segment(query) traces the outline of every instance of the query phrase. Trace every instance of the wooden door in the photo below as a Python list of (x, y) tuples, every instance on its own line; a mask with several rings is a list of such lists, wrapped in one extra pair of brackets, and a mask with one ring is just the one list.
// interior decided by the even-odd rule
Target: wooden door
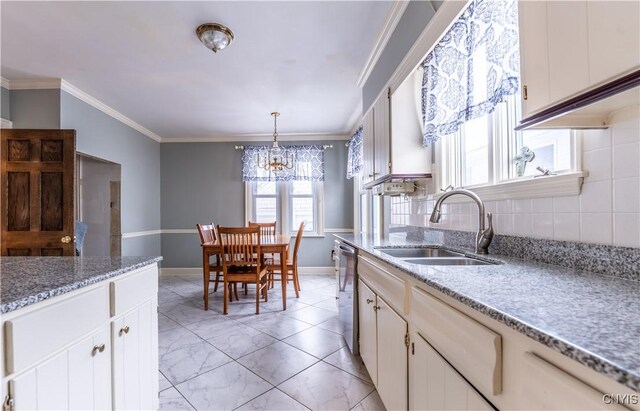
[(377, 301), (377, 332), (378, 370), (378, 392), (383, 402), (388, 410), (404, 410), (408, 409), (407, 400), (408, 380), (407, 349), (405, 338), (407, 331), (407, 322), (394, 311), (379, 295)]
[(74, 196), (75, 130), (36, 130), (2, 129), (1, 134), (1, 181), (2, 196), (1, 205), (1, 223), (2, 237), (0, 254), (7, 256), (75, 256), (74, 235)]

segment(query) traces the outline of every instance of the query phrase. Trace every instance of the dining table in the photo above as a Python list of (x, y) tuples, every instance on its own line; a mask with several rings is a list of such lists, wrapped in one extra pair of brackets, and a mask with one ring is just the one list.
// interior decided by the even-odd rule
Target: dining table
[[(290, 240), (292, 236), (280, 234), (262, 234), (260, 237), (260, 250), (261, 254), (280, 254), (280, 265), (281, 273), (287, 273), (287, 264)], [(202, 243), (203, 263), (203, 273), (205, 282), (209, 281), (210, 277), (210, 266), (209, 261), (211, 256), (222, 254), (222, 246), (218, 237), (216, 240)], [(282, 288), (283, 310), (286, 310), (286, 293), (287, 281), (282, 280)], [(208, 309), (208, 293), (204, 294), (205, 309)], [(285, 274), (282, 279), (287, 278)]]

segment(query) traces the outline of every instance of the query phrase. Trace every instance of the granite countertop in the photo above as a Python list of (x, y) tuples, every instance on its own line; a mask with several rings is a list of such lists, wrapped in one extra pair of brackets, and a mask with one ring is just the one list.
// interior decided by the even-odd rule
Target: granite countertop
[(0, 313), (4, 314), (35, 303), (114, 277), (141, 267), (161, 261), (163, 257), (1, 257), (0, 262)]
[[(452, 266), (428, 266), (411, 264), (382, 253), (376, 249), (382, 246), (427, 246), (424, 242), (406, 241), (398, 239), (392, 241), (373, 239), (367, 236), (335, 235), (348, 243), (375, 256), (433, 288), (588, 367), (611, 378), (635, 391), (640, 393), (640, 282), (546, 264), (536, 263), (499, 255), (481, 256), (501, 261), (500, 265)], [(440, 248), (455, 249), (435, 245)], [(475, 254), (466, 252), (470, 257)]]

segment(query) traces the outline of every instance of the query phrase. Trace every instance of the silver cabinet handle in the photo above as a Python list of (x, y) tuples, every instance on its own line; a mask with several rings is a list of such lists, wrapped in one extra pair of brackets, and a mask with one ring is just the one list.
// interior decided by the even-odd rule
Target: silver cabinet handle
[(105, 349), (105, 344), (101, 344), (99, 345), (95, 345), (92, 350), (91, 353), (92, 356), (95, 356), (98, 352), (102, 353)]
[(122, 336), (123, 334), (127, 334), (129, 332), (130, 328), (129, 326), (124, 326), (126, 327), (121, 328), (119, 332), (119, 335)]

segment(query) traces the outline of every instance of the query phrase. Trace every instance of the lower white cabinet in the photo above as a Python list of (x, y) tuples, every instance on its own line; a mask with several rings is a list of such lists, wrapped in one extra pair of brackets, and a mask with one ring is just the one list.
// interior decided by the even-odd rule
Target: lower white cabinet
[(408, 333), (407, 322), (390, 307), (386, 302), (361, 280), (359, 280), (359, 292), (360, 354), (387, 410), (407, 410), (407, 377), (408, 373), (407, 352)]
[(493, 410), (492, 406), (434, 349), (418, 333), (414, 333), (412, 344), (410, 390), (410, 410), (479, 410), (486, 411)]
[(157, 409), (157, 394), (158, 390), (157, 365), (157, 315), (153, 315), (158, 307), (155, 297), (112, 321), (111, 328), (113, 375), (113, 399), (114, 409)]
[(15, 405), (14, 410), (91, 409), (111, 409), (111, 384), (109, 328), (105, 325), (104, 327), (59, 353), (22, 373), (17, 377), (9, 381), (9, 389)]

